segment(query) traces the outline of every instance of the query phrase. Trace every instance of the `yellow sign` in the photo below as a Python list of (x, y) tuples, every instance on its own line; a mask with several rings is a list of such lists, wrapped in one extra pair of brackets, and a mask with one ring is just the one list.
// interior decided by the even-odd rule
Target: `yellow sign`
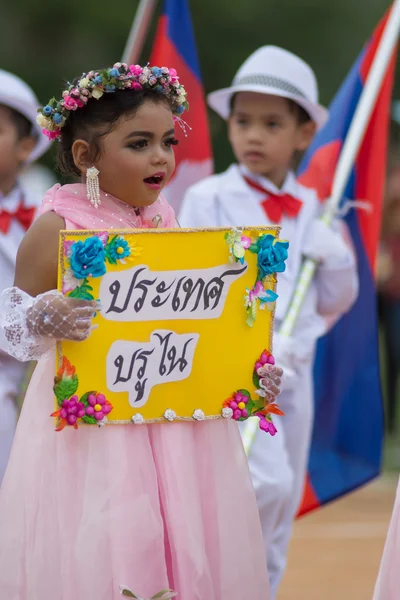
[[(255, 394), (254, 366), (264, 352), (264, 363), (271, 344), (276, 279), (275, 270), (283, 270), (287, 244), (277, 241), (279, 227), (236, 230), (218, 229), (194, 230), (61, 231), (59, 275), (59, 289), (71, 297), (99, 300), (101, 307), (94, 320), (97, 327), (86, 341), (80, 343), (65, 341), (58, 343), (58, 369), (55, 381), (56, 415), (58, 426), (84, 424), (120, 424), (231, 417), (233, 412), (243, 418), (254, 410), (254, 398), (263, 401), (262, 396)], [(249, 397), (237, 397), (239, 409), (231, 402), (236, 390), (249, 391)]]

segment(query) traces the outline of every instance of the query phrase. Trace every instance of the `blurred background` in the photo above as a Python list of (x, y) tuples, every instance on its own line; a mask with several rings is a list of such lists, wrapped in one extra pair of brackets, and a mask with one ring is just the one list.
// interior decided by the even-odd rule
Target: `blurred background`
[[(381, 17), (391, 2), (384, 0), (338, 0), (331, 2), (323, 0), (189, 0), (203, 81), (206, 92), (229, 85), (240, 64), (258, 47), (267, 44), (276, 44), (296, 53), (312, 66), (317, 76), (322, 104), (328, 104)], [(84, 0), (70, 0), (64, 3), (45, 0), (33, 3), (29, 0), (3, 3), (0, 25), (0, 45), (1, 67), (16, 73), (35, 89), (42, 103), (59, 93), (63, 83), (89, 69), (108, 65), (121, 59), (138, 3), (138, 0)], [(211, 111), (209, 115), (217, 171), (224, 169), (234, 159), (225, 136), (225, 124)], [(156, 27), (155, 17), (143, 50), (141, 62), (149, 60)], [(52, 156), (50, 152), (44, 159), (51, 166)], [(400, 98), (400, 79), (395, 88)], [(161, 9), (161, 0), (157, 12)]]
[[(400, 420), (398, 377), (400, 366), (400, 81), (398, 64), (394, 91), (381, 248), (378, 265), (381, 365), (386, 414), (385, 477), (378, 482), (334, 504), (298, 521), (291, 550), (288, 573), (279, 600), (303, 599), (312, 600), (367, 600), (371, 598), (392, 505), (400, 460), (399, 428)], [(206, 92), (229, 85), (240, 64), (258, 47), (267, 44), (276, 44), (294, 52), (307, 61), (315, 70), (319, 84), (321, 103), (328, 105), (389, 4), (389, 0), (278, 0), (189, 0), (203, 81)], [(138, 3), (134, 0), (72, 0), (62, 3), (46, 0), (34, 3), (29, 0), (3, 3), (0, 24), (0, 45), (1, 67), (19, 75), (31, 85), (43, 103), (64, 89), (64, 83), (87, 70), (109, 65), (121, 59)], [(209, 111), (209, 117), (216, 171), (224, 170), (234, 159), (225, 134), (225, 123)], [(141, 57), (141, 64), (149, 59), (161, 4), (160, 0)], [(42, 165), (54, 170), (54, 148), (42, 159)]]

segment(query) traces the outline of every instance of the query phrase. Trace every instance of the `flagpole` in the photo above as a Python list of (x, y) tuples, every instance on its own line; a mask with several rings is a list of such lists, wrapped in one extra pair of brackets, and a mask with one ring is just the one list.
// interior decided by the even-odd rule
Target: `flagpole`
[(134, 64), (138, 62), (154, 12), (157, 5), (157, 0), (140, 0), (124, 51), (122, 61), (125, 62), (129, 62)]
[[(384, 30), (369, 73), (340, 155), (334, 177), (331, 196), (327, 202), (325, 210), (321, 220), (329, 226), (335, 217), (346, 187), (348, 180), (367, 128), (390, 60), (399, 36), (400, 26), (400, 0), (395, 0)], [(315, 274), (317, 264), (314, 260), (306, 259), (302, 265), (293, 296), (279, 332), (283, 336), (289, 337), (293, 331), (301, 308)], [(243, 433), (243, 441), (246, 453), (249, 454), (256, 435), (258, 424), (258, 418), (250, 418)]]

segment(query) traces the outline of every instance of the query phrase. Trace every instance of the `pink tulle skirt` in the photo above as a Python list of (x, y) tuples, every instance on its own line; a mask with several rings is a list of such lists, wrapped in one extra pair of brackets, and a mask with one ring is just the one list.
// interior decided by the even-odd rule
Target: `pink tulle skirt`
[(270, 596), (265, 556), (255, 497), (238, 429), (235, 422), (220, 420), (197, 423), (177, 423), (162, 425), (117, 426), (69, 428), (57, 433), (49, 416), (53, 409), (52, 383), (55, 359), (52, 355), (41, 360), (36, 369), (24, 403), (9, 464), (0, 493), (0, 598), (6, 600), (117, 600), (121, 583), (146, 599), (164, 588), (174, 588), (181, 600), (268, 600)]
[(374, 592), (373, 600), (398, 600), (400, 597), (400, 482), (399, 482), (396, 495), (395, 503), (388, 532), (381, 563), (379, 573)]

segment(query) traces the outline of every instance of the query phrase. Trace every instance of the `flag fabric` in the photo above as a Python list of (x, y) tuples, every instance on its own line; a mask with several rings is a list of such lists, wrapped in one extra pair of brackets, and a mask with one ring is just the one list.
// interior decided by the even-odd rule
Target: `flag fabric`
[[(379, 239), (386, 168), (386, 158), (391, 98), (395, 65), (394, 52), (381, 87), (371, 119), (343, 198), (368, 201), (374, 210), (371, 214), (360, 209), (351, 210), (345, 218), (357, 256), (360, 285), (359, 297), (355, 305), (318, 344), (314, 372), (315, 394), (315, 419), (306, 487), (300, 514), (310, 511), (357, 488), (377, 476), (380, 472), (384, 427), (378, 351), (378, 330), (374, 271)], [(315, 188), (321, 200), (329, 197), (339, 155), (381, 38), (388, 16), (387, 14), (377, 28), (348, 75), (331, 104), (329, 121), (317, 135), (300, 166), (299, 179), (304, 185)]]
[(165, 196), (177, 213), (185, 191), (188, 187), (212, 173), (213, 168), (212, 151), (207, 116), (205, 97), (196, 49), (194, 34), (187, 0), (165, 0), (162, 12), (158, 25), (150, 62), (154, 65), (172, 67), (177, 70), (180, 80), (188, 93), (189, 111), (184, 117), (191, 129), (187, 131), (187, 138), (176, 128), (180, 143), (175, 149), (176, 167), (174, 175), (164, 191)]

